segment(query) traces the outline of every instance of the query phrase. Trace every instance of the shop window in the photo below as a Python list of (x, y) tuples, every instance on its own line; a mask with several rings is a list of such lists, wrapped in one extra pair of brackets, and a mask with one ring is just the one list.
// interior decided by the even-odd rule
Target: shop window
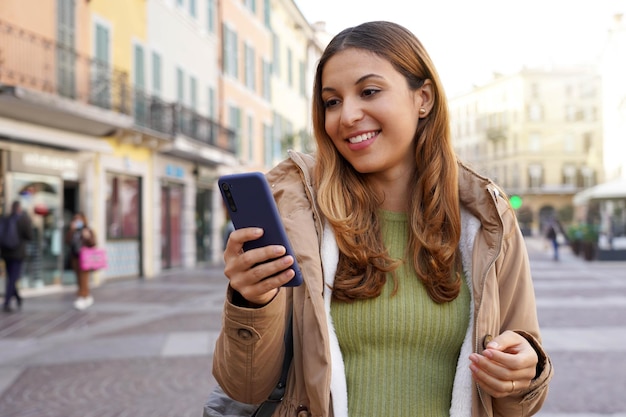
[(140, 220), (141, 198), (140, 192), (141, 178), (118, 174), (107, 173), (106, 221), (107, 228), (106, 233), (108, 239), (135, 239), (139, 237), (140, 231)]

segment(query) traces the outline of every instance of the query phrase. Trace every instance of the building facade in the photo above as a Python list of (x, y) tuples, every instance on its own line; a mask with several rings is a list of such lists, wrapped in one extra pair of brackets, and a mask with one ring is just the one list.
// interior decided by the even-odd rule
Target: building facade
[(566, 223), (573, 220), (573, 195), (603, 180), (603, 136), (601, 78), (594, 69), (583, 68), (564, 70), (524, 70), (512, 75), (494, 77), (492, 81), (465, 94), (451, 99), (452, 129), (454, 145), (461, 159), (502, 186), (508, 196), (516, 196), (518, 217), (525, 233), (541, 233), (544, 223), (549, 217), (556, 216)]
[(321, 51), (314, 32), (292, 1), (242, 0), (3, 0), (0, 5), (0, 205), (4, 211), (18, 198), (33, 219), (37, 237), (30, 245), (21, 287), (34, 291), (75, 284), (67, 265), (64, 238), (72, 213), (83, 211), (97, 234), (98, 244), (107, 250), (110, 267), (93, 275), (96, 283), (108, 279), (153, 276), (166, 269), (179, 269), (222, 261), (222, 228), (226, 219), (216, 181), (220, 174), (246, 170), (266, 170), (285, 155), (288, 147), (307, 149), (307, 130), (310, 125), (310, 74)]

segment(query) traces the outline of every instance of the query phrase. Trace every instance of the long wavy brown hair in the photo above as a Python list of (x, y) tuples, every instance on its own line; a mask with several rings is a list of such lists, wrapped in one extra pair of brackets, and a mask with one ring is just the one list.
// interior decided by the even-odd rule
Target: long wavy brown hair
[(320, 209), (334, 230), (340, 253), (338, 267), (332, 294), (337, 299), (347, 301), (377, 297), (381, 294), (388, 273), (393, 273), (402, 261), (390, 257), (383, 244), (378, 211), (382, 201), (364, 179), (338, 152), (325, 130), (325, 110), (321, 92), (323, 67), (336, 53), (351, 48), (355, 48), (371, 52), (389, 61), (405, 78), (410, 89), (416, 91), (428, 78), (433, 84), (434, 106), (425, 118), (420, 119), (414, 138), (415, 167), (408, 211), (409, 235), (407, 262), (411, 262), (418, 276), (424, 284), (431, 299), (439, 303), (451, 301), (459, 294), (461, 282), (458, 249), (461, 227), (458, 191), (457, 160), (451, 144), (448, 104), (440, 79), (429, 56), (419, 40), (406, 28), (391, 22), (376, 21), (343, 30), (330, 41), (318, 63), (314, 82), (313, 103), (313, 124), (318, 151), (315, 174), (318, 191), (317, 198)]

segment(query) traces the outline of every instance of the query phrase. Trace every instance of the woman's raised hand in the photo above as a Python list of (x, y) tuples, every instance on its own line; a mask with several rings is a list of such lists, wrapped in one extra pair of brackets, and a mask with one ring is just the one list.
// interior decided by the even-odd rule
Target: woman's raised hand
[(293, 263), (293, 257), (285, 255), (286, 251), (285, 247), (278, 245), (271, 245), (244, 251), (243, 246), (245, 242), (255, 240), (262, 236), (264, 231), (260, 228), (250, 227), (233, 231), (229, 236), (224, 253), (224, 273), (230, 282), (230, 286), (242, 296), (245, 300), (254, 305), (261, 306), (270, 302), (276, 295), (280, 287), (291, 280), (295, 274), (293, 270), (289, 268)]

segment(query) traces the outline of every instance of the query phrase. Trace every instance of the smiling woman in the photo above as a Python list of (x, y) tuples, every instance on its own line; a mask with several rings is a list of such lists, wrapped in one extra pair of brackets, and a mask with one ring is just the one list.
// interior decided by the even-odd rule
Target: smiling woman
[[(318, 61), (314, 80), (312, 114), (317, 150), (315, 156), (295, 153), (266, 174), (295, 256), (286, 255), (285, 246), (269, 245), (243, 251), (244, 245), (259, 238), (265, 232), (257, 227), (241, 228), (230, 233), (224, 252), (224, 275), (229, 279), (223, 324), (213, 355), (213, 375), (228, 396), (244, 403), (260, 403), (274, 387), (283, 363), (283, 338), (293, 311), (293, 356), (284, 396), (274, 415), (358, 416), (413, 415), (448, 417), (534, 415), (542, 406), (553, 371), (549, 358), (542, 347), (526, 247), (513, 211), (497, 185), (460, 163), (452, 149), (447, 99), (433, 61), (415, 35), (400, 25), (385, 21), (372, 21), (345, 29), (332, 39)], [(300, 287), (283, 287), (293, 276), (293, 258), (297, 259), (304, 279)]]

